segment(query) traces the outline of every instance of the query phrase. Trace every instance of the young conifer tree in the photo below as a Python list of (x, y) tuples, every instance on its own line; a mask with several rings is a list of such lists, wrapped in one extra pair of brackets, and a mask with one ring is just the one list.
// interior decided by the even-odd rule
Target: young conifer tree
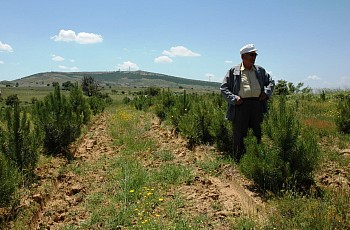
[(336, 118), (336, 123), (339, 131), (343, 133), (350, 134), (350, 94), (346, 95), (341, 95), (337, 105), (338, 115)]
[(49, 95), (45, 97), (43, 102), (37, 102), (35, 106), (36, 122), (38, 129), (42, 130), (43, 134), (43, 144), (46, 154), (52, 155), (56, 155), (61, 153), (69, 155), (68, 146), (80, 135), (81, 129), (81, 123), (77, 116), (81, 116), (75, 113), (71, 105), (65, 96), (61, 94), (59, 85), (55, 85), (54, 93), (50, 93)]
[(7, 108), (5, 115), (7, 122), (7, 129), (3, 129), (1, 130), (4, 135), (2, 146), (2, 151), (6, 156), (10, 163), (14, 164), (21, 174), (28, 178), (33, 175), (34, 170), (37, 164), (39, 155), (39, 147), (38, 139), (37, 135), (32, 127), (30, 122), (27, 116), (27, 112), (20, 107), (18, 102)]
[(296, 119), (295, 110), (286, 102), (286, 98), (282, 96), (272, 104), (269, 115), (263, 122), (263, 137), (262, 141), (259, 145), (251, 133), (245, 141), (247, 150), (241, 162), (241, 169), (246, 175), (256, 181), (262, 188), (275, 192), (279, 192), (282, 188), (286, 189), (299, 189), (310, 184), (312, 180), (312, 174), (318, 162), (320, 152), (316, 140), (316, 135), (309, 129), (301, 127), (298, 120)]
[(9, 204), (12, 198), (12, 196), (15, 192), (17, 188), (19, 181), (20, 176), (19, 178), (18, 172), (15, 166), (9, 162), (6, 156), (1, 152), (0, 153), (0, 207), (4, 207)]
[(77, 84), (70, 86), (69, 101), (72, 107), (73, 113), (77, 114), (76, 115), (77, 120), (76, 122), (80, 125), (85, 125), (90, 121), (92, 113), (88, 102), (84, 97), (82, 91)]

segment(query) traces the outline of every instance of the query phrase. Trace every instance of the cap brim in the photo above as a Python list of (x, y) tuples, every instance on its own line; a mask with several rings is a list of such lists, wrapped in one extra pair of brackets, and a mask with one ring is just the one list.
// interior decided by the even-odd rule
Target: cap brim
[(255, 49), (241, 53), (242, 54), (251, 53), (252, 52), (256, 52), (257, 50), (258, 49)]

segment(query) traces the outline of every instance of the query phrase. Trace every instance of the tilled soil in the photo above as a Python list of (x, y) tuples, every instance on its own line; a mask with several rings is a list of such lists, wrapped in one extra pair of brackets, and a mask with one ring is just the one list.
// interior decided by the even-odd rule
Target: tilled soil
[[(96, 184), (102, 184), (105, 180), (105, 168), (102, 167), (92, 172), (73, 172), (68, 169), (67, 164), (88, 164), (95, 161), (104, 156), (112, 156), (118, 153), (117, 149), (112, 147), (112, 140), (108, 135), (105, 115), (102, 115), (95, 120), (88, 132), (74, 148), (73, 151), (75, 160), (72, 162), (65, 162), (59, 166), (58, 172), (55, 163), (49, 165), (38, 169), (38, 175), (45, 179), (45, 175), (52, 175), (54, 183), (49, 198), (45, 201), (42, 209), (33, 225), (34, 229), (59, 229), (64, 225), (69, 224), (79, 226), (81, 222), (85, 221), (90, 217), (89, 213), (85, 210), (83, 202), (85, 197), (91, 192), (90, 188), (96, 187)], [(53, 169), (56, 173), (49, 172)], [(66, 168), (65, 171), (61, 169)], [(33, 196), (40, 196), (40, 194)]]
[(219, 169), (218, 176), (210, 175), (206, 174), (195, 162), (210, 160), (217, 154), (221, 154), (212, 147), (203, 145), (195, 147), (193, 150), (186, 148), (188, 142), (182, 138), (175, 135), (173, 131), (161, 126), (158, 120), (154, 120), (150, 133), (148, 134), (158, 141), (158, 149), (171, 149), (177, 155), (174, 161), (183, 164), (190, 164), (195, 167), (196, 175), (195, 182), (189, 185), (184, 185), (176, 189), (188, 201), (182, 211), (187, 214), (191, 214), (195, 215), (202, 214), (208, 215), (213, 223), (221, 223), (222, 229), (229, 229), (222, 220), (228, 217), (237, 217), (243, 214), (248, 215), (253, 215), (260, 218), (264, 217), (264, 203), (257, 191), (254, 191), (254, 186), (252, 182), (242, 177), (238, 171), (234, 166), (222, 164)]

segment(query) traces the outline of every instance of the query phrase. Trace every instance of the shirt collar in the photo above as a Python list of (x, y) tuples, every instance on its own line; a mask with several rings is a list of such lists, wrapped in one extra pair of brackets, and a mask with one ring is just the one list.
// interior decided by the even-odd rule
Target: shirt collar
[[(241, 71), (245, 70), (249, 70), (244, 67), (243, 63), (242, 62), (240, 68)], [(255, 65), (253, 65), (251, 70), (256, 71)]]

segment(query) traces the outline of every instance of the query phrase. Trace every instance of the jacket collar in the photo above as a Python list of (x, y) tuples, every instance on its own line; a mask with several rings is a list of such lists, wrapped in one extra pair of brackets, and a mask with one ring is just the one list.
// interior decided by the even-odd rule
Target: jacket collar
[[(240, 75), (241, 65), (243, 63), (241, 63), (239, 64), (234, 67), (234, 71), (233, 74), (236, 75)], [(258, 69), (256, 65), (253, 65), (253, 67), (256, 73), (258, 73)]]

